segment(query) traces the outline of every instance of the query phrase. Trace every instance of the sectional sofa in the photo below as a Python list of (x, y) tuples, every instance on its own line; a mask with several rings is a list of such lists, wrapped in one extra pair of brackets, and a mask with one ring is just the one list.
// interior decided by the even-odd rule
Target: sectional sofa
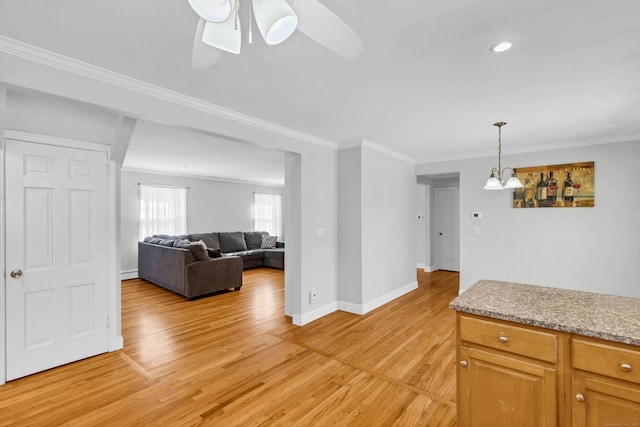
[(211, 232), (175, 236), (157, 235), (146, 237), (143, 242), (138, 242), (138, 273), (139, 277), (191, 299), (200, 297), (226, 289), (240, 290), (242, 284), (242, 269), (265, 266), (273, 268), (284, 269), (284, 244), (276, 241), (276, 236), (269, 236), (267, 232)]

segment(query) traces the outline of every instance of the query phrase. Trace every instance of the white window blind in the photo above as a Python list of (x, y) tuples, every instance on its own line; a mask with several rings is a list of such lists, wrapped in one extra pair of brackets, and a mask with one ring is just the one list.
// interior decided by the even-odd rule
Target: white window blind
[(139, 216), (139, 239), (142, 240), (146, 237), (156, 234), (166, 234), (171, 235), (186, 234), (187, 226), (187, 188), (183, 187), (178, 187), (147, 185), (139, 184), (140, 193)]
[(254, 220), (253, 231), (266, 231), (273, 236), (278, 236), (280, 240), (284, 240), (284, 235), (282, 223), (282, 194), (254, 193), (253, 214)]

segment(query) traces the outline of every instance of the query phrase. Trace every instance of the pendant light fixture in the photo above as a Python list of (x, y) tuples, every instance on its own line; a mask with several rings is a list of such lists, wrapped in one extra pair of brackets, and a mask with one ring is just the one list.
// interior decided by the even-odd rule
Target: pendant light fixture
[[(492, 169), (490, 177), (483, 188), (486, 190), (494, 190), (511, 189), (522, 188), (523, 186), (519, 179), (517, 178), (515, 169), (510, 167), (501, 168), (501, 128), (507, 124), (506, 122), (498, 122), (493, 124), (499, 128), (498, 139), (498, 167)], [(503, 181), (504, 172), (507, 170), (511, 170), (511, 175), (505, 184)]]

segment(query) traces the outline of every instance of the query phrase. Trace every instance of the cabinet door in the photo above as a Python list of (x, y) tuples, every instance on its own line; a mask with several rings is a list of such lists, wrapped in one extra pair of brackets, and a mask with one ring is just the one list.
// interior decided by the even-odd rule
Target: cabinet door
[(464, 427), (549, 427), (557, 425), (557, 373), (555, 369), (513, 358), (501, 356), (476, 349), (461, 346), (459, 353), (460, 363), (458, 369), (458, 390), (460, 398), (458, 402), (459, 414), (459, 426)]
[(640, 426), (640, 390), (637, 385), (624, 385), (620, 382), (598, 380), (578, 375), (574, 375), (573, 380), (574, 401), (573, 408), (573, 426), (599, 427), (604, 426)]

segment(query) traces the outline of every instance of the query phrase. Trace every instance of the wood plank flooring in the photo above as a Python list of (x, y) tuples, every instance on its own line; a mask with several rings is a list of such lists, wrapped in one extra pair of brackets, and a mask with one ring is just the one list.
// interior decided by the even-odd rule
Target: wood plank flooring
[(7, 383), (0, 387), (0, 426), (18, 425), (23, 426), (141, 426), (250, 426), (273, 425), (302, 426), (350, 425), (359, 426), (455, 426), (455, 315), (447, 305), (458, 293), (459, 274), (449, 272), (417, 273), (419, 288), (364, 316), (336, 312), (303, 327), (294, 326), (284, 314), (283, 271), (270, 269), (245, 270), (242, 290), (191, 301), (141, 280), (124, 281), (122, 285), (122, 317), (125, 345), (123, 350), (94, 357)]

